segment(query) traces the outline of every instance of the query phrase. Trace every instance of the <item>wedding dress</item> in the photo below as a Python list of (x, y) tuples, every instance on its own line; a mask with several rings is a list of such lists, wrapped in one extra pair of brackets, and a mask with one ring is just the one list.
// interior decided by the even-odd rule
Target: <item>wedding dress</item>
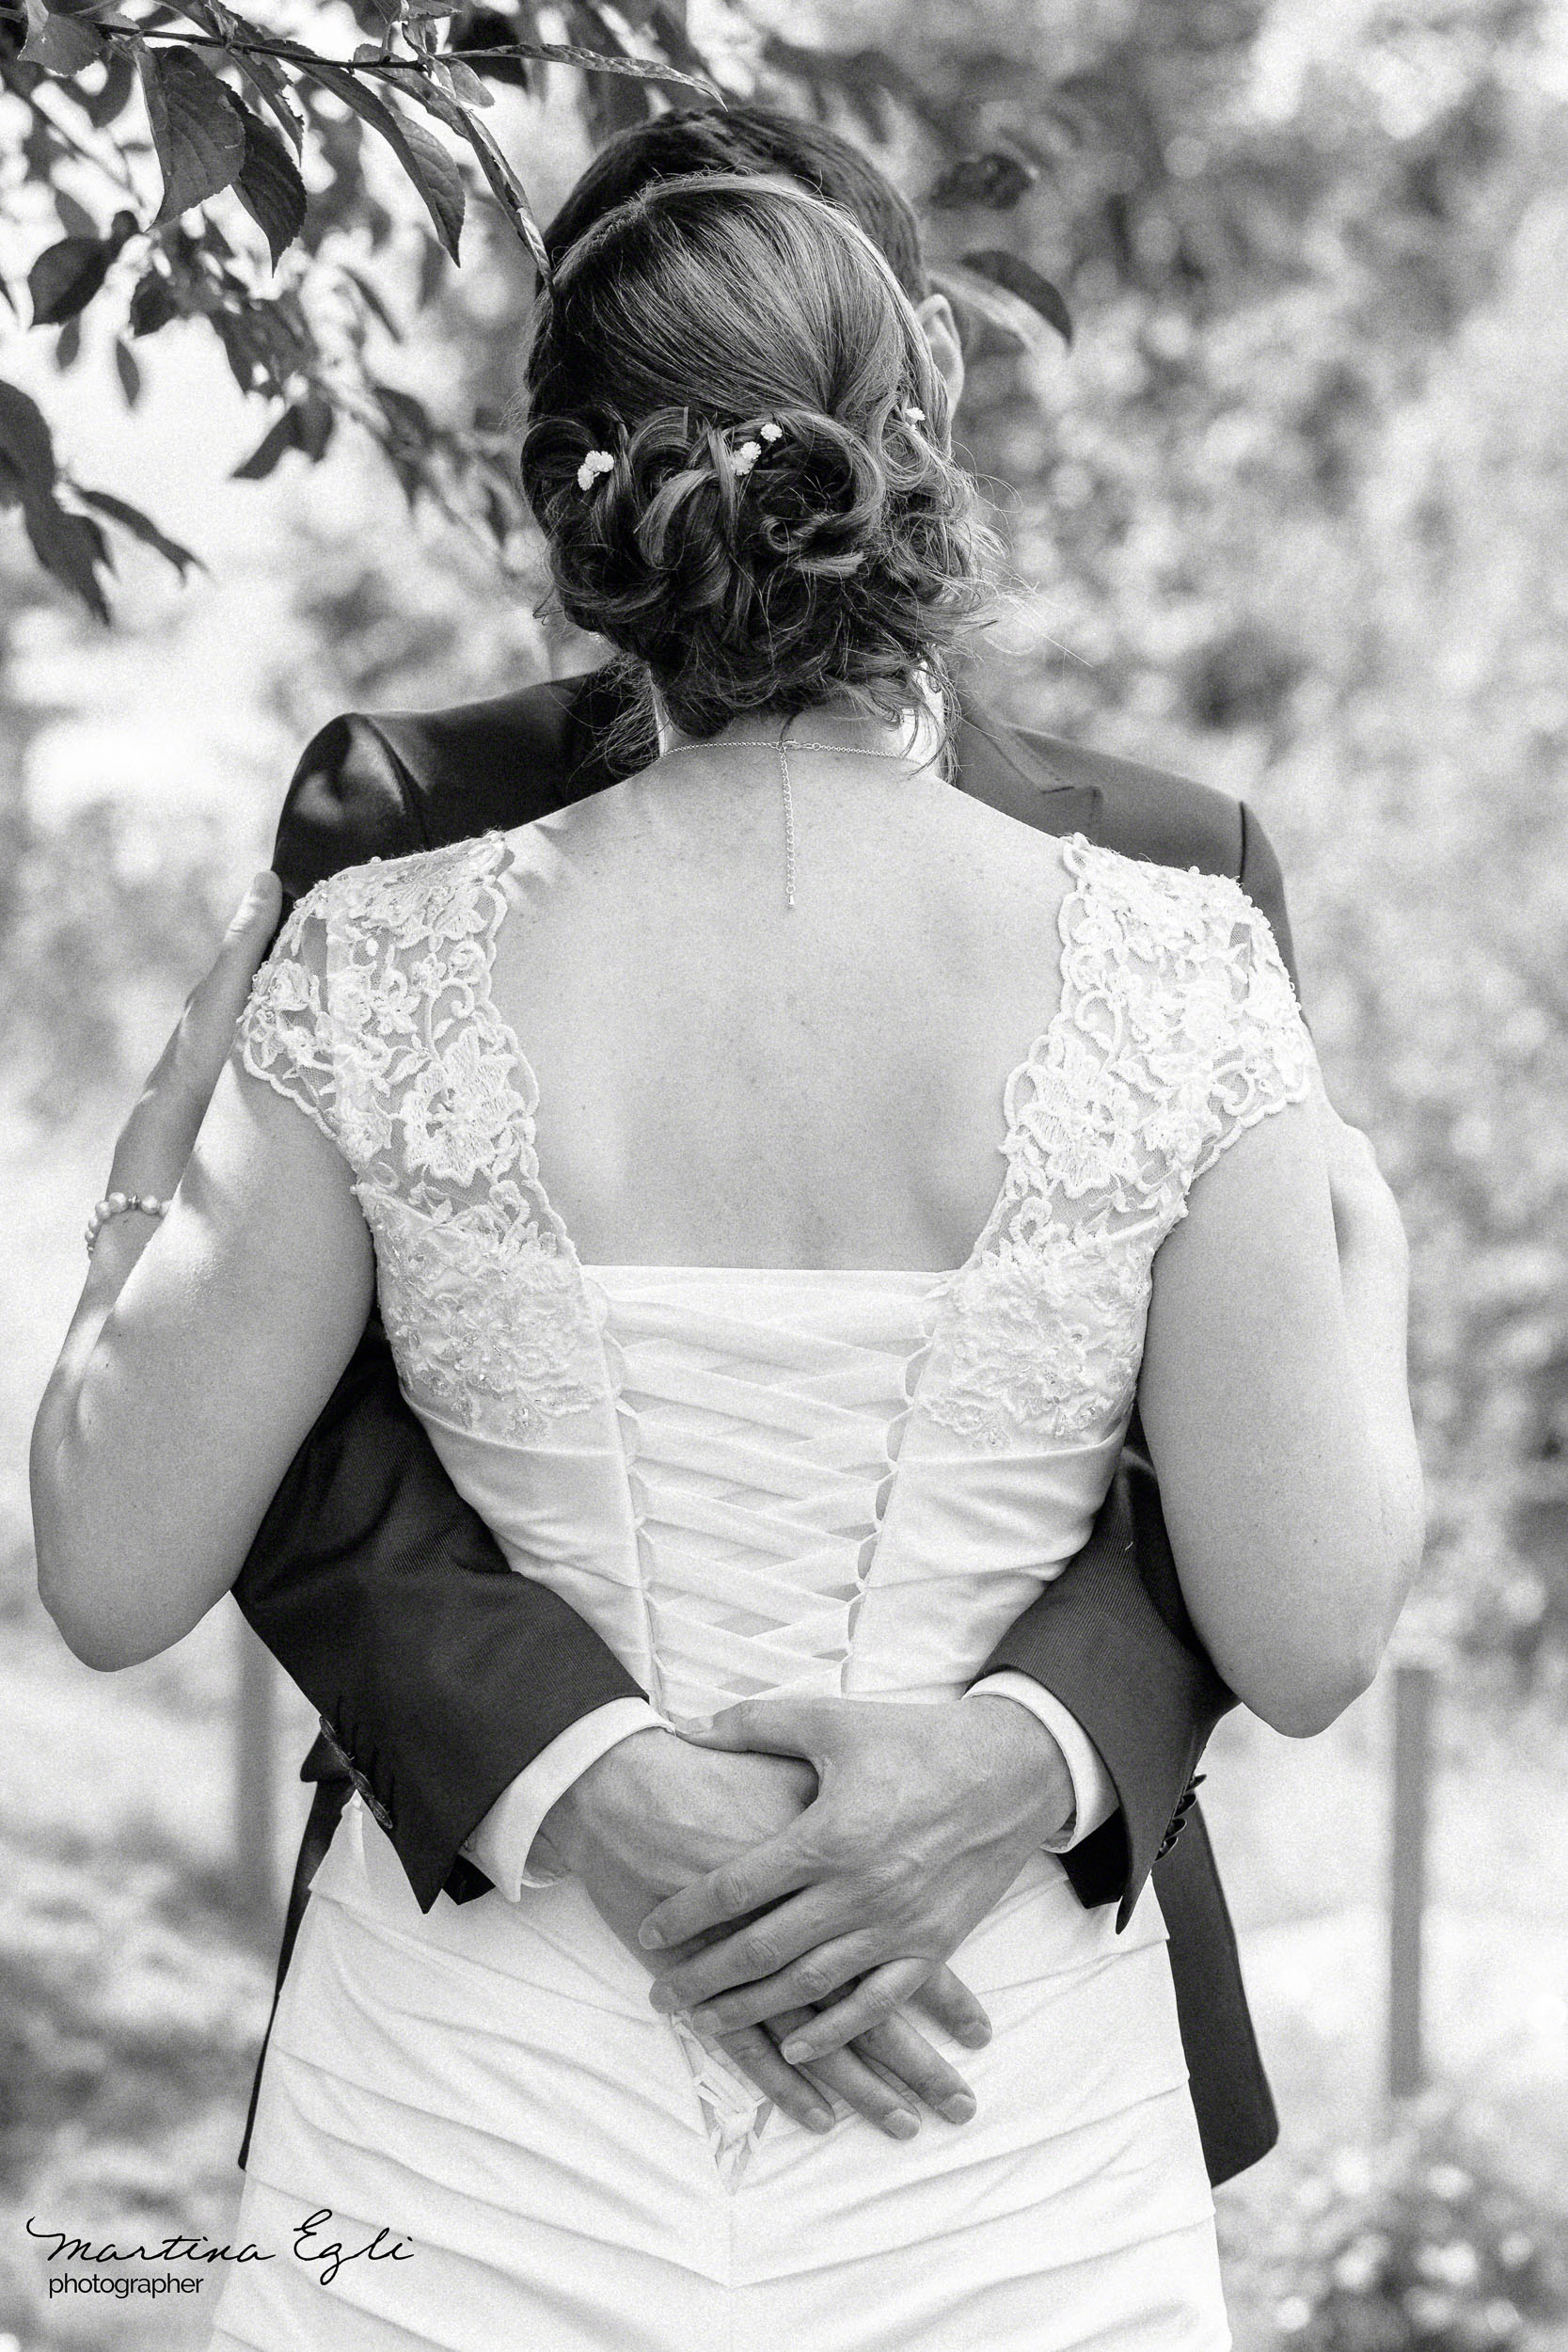
[[(515, 847), (499, 835), (332, 878), (296, 909), (241, 1025), (245, 1064), (311, 1116), (348, 1159), (374, 1241), (380, 1306), (405, 1391), (451, 1475), (519, 1571), (549, 1582), (617, 1652), (663, 1714), (692, 1717), (754, 1692), (838, 1692), (907, 1703), (958, 1695), (1035, 1594), (1083, 1545), (1111, 1476), (1134, 1396), (1154, 1253), (1207, 1168), (1245, 1127), (1306, 1091), (1311, 1052), (1267, 925), (1233, 882), (1132, 863), (1076, 837), (1066, 845), (1059, 1010), (1006, 1088), (1003, 1190), (967, 1263), (949, 1274), (582, 1264), (541, 1185), (532, 1133), (538, 1087), (490, 992), (497, 936), (515, 899)], [(238, 2231), (275, 2257), (235, 2272), (217, 2318), (222, 2352), (1216, 2352), (1227, 2344), (1209, 2188), (1189, 2095), (1157, 1899), (1147, 1890), (1119, 1937), (1113, 1908), (1082, 1909), (1053, 1855), (1038, 1854), (953, 1960), (993, 2019), (992, 2042), (958, 2059), (979, 2100), (975, 2120), (896, 2143), (851, 2115), (819, 2139), (778, 2113), (684, 2026), (650, 2010), (647, 1978), (570, 1878), (420, 1914), (387, 1838), (356, 1799), (320, 1871), (273, 2032)], [(350, 2262), (321, 2284), (324, 2233), (350, 2251), (386, 2230), (405, 2251)], [(293, 2251), (302, 2221), (326, 2208), (331, 2224)]]

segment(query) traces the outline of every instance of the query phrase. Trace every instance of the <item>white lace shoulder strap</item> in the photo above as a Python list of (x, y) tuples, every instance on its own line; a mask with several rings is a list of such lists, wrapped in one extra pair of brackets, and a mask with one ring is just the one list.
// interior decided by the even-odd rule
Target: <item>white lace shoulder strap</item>
[(1313, 1057), (1295, 997), (1267, 919), (1231, 879), (1134, 861), (1075, 836), (1063, 852), (1075, 883), (1061, 908), (1062, 991), (1058, 1016), (1008, 1084), (1006, 1200), (1048, 1201), (1080, 1232), (1136, 1221), (1175, 1222), (1192, 1184), (1248, 1125), (1306, 1093)]
[(370, 862), (327, 878), (297, 904), (257, 981), (239, 1033), (245, 1066), (307, 1112), (341, 1150), (361, 1184), (397, 1193), (429, 1214), (492, 1200), (495, 1186), (531, 1169), (532, 1105), (525, 1063), (491, 1001), (496, 936), (507, 908), (500, 879), (509, 853), (502, 835), (490, 835), (400, 860)]
[(339, 1140), (335, 1123), (336, 1080), (327, 1003), (330, 901), (337, 877), (318, 884), (295, 904), (257, 977), (235, 1035), (244, 1069), (302, 1110), (335, 1145)]
[(1061, 994), (1057, 1013), (1006, 1084), (1006, 1182), (986, 1230), (954, 1284), (919, 1396), (929, 1417), (990, 1447), (1111, 1436), (1132, 1409), (1157, 1248), (1185, 1212), (1192, 1183), (1248, 1125), (1307, 1092), (1312, 1052), (1268, 923), (1234, 882), (1129, 860), (1074, 836), (1062, 851), (1073, 882), (1060, 908)]

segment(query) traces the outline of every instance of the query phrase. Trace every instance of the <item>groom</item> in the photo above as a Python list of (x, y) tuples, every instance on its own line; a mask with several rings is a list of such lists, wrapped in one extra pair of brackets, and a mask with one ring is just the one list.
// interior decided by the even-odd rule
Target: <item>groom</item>
[[(1030, 1841), (1053, 1846), (1085, 1903), (1118, 1902), (1121, 1925), (1153, 1867), (1164, 1909), (1196, 2106), (1212, 2176), (1222, 2180), (1265, 2153), (1277, 2130), (1241, 1987), (1233, 1937), (1194, 1792), (1194, 1767), (1229, 1696), (1201, 1651), (1181, 1604), (1151, 1470), (1132, 1442), (1087, 1549), (1006, 1636), (939, 1752), (912, 1749), (897, 1708), (776, 1700), (732, 1711), (735, 1745), (806, 1756), (821, 1794), (769, 1842), (769, 1876), (746, 1860), (775, 1826), (752, 1813), (744, 1770), (757, 1761), (649, 1734), (642, 1695), (597, 1635), (545, 1586), (510, 1573), (485, 1527), (456, 1495), (399, 1391), (386, 1342), (373, 1327), (273, 1503), (235, 1589), (242, 1611), (324, 1718), (304, 1773), (318, 1782), (279, 1975), (312, 1871), (352, 1785), (392, 1840), (420, 1905), (520, 1888), (567, 1857), (597, 1902), (638, 1911), (725, 1863), (705, 1919), (719, 1937), (677, 1980), (684, 1997), (762, 2020), (846, 1998), (846, 1982), (914, 1953), (945, 1959), (1007, 1884)], [(274, 863), (291, 897), (343, 866), (517, 825), (609, 786), (628, 690), (600, 671), (442, 713), (336, 720), (309, 747), (286, 801)], [(968, 699), (955, 744), (960, 787), (1028, 825), (1088, 836), (1132, 855), (1238, 876), (1291, 955), (1277, 863), (1251, 813), (1215, 793), (1144, 768), (999, 725)], [(910, 208), (857, 150), (817, 126), (743, 107), (658, 120), (612, 141), (569, 197), (548, 237), (554, 254), (650, 179), (705, 169), (781, 173), (843, 206), (873, 235), (911, 297), (956, 396), (962, 357), (946, 302), (929, 293)], [(815, 1933), (793, 1935), (774, 1915), (781, 1872), (816, 1887)], [(828, 1964), (824, 1947), (847, 1940), (855, 1968)], [(879, 2022), (863, 1999), (857, 2033)]]

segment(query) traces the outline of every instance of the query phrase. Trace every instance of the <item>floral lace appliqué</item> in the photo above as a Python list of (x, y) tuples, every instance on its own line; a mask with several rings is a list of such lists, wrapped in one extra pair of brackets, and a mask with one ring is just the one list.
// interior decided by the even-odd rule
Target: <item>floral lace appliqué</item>
[(349, 1160), (376, 1249), (379, 1306), (407, 1393), (428, 1414), (476, 1434), (524, 1440), (553, 1418), (597, 1406), (606, 1391), (598, 1327), (571, 1246), (540, 1184), (534, 1137), (536, 1086), (516, 1041), (492, 1003), (495, 940), (507, 908), (500, 879), (510, 852), (498, 834), (444, 850), (346, 870), (301, 900), (259, 980), (240, 1031), (245, 1066), (305, 1109)]
[(998, 1448), (1023, 1436), (1049, 1441), (1112, 1436), (1130, 1413), (1140, 1363), (1155, 1249), (1185, 1212), (1191, 1184), (1248, 1125), (1307, 1093), (1312, 1049), (1267, 922), (1233, 881), (1132, 862), (1075, 836), (1063, 850), (1074, 883), (1060, 911), (1062, 999), (1054, 1020), (1007, 1082), (1005, 1187), (973, 1257), (955, 1279), (919, 1401), (925, 1413), (969, 1439)]

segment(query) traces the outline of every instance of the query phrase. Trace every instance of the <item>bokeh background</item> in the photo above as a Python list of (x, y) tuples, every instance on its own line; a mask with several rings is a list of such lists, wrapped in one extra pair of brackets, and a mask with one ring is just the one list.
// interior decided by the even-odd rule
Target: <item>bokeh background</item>
[[(1065, 294), (1077, 332), (1017, 342), (976, 321), (961, 437), (1006, 531), (1018, 584), (989, 660), (990, 698), (1020, 720), (1206, 779), (1254, 804), (1284, 860), (1307, 1003), (1334, 1096), (1374, 1137), (1414, 1243), (1414, 1369), (1433, 1506), (1429, 1555), (1402, 1644), (1435, 1677), (1424, 1936), (1426, 2094), (1389, 2106), (1386, 2078), (1390, 1741), (1386, 1679), (1320, 1740), (1291, 1744), (1238, 1717), (1214, 1740), (1205, 1794), (1284, 2122), (1281, 2149), (1219, 2200), (1242, 2352), (1568, 2345), (1554, 2274), (1568, 2245), (1568, 7), (1544, 0), (843, 0), (708, 5), (684, 16), (727, 88), (816, 107), (876, 151), (926, 211), (938, 256), (986, 246), (1026, 257)], [(591, 652), (540, 617), (536, 557), (402, 487), (372, 438), (343, 423), (319, 462), (296, 447), (260, 479), (233, 479), (277, 409), (244, 396), (206, 325), (179, 318), (135, 342), (128, 377), (112, 285), (74, 331), (8, 326), (4, 372), (46, 406), (62, 458), (146, 510), (206, 566), (187, 578), (127, 542), (106, 628), (41, 571), (8, 516), (0, 539), (0, 2349), (198, 2343), (198, 2311), (50, 2301), (24, 2216), (126, 2242), (224, 2226), (279, 1913), (245, 1837), (268, 1806), (235, 1780), (241, 1629), (229, 1604), (165, 1659), (108, 1680), (71, 1661), (36, 1603), (25, 1498), (25, 1438), (81, 1277), (81, 1229), (124, 1110), (269, 837), (301, 743), (340, 708), (438, 705), (584, 663)], [(368, 329), (379, 375), (437, 420), (499, 413), (515, 385), (531, 277), (495, 219), (471, 220), (459, 272), (432, 272), (417, 201), (388, 172), (374, 217), (334, 224), (325, 248), (369, 279), (388, 319)], [(667, 98), (553, 67), (502, 89), (490, 121), (547, 215), (605, 128)], [(277, 1693), (276, 1883), (303, 1807), (291, 1773), (311, 1730), (302, 1701)], [(7, 162), (10, 192), (0, 273), (16, 284), (57, 225)], [(937, 133), (961, 119), (968, 143), (1021, 164), (1004, 207), (977, 203)], [(277, 16), (348, 47), (348, 11), (302, 2)]]

